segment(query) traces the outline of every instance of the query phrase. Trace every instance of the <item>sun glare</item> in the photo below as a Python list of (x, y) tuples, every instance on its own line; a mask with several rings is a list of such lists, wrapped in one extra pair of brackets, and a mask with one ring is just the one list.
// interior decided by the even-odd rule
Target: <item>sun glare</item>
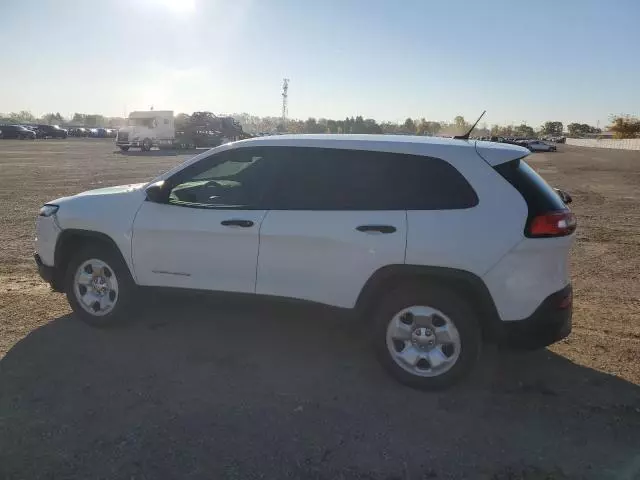
[(171, 11), (176, 13), (185, 14), (189, 14), (195, 11), (196, 5), (196, 0), (157, 0), (158, 3), (164, 6)]

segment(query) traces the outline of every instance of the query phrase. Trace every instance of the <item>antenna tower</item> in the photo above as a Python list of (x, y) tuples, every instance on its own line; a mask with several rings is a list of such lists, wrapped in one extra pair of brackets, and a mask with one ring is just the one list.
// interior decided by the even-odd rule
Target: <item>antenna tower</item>
[(282, 122), (284, 126), (287, 120), (288, 112), (288, 91), (289, 79), (284, 77), (282, 88)]

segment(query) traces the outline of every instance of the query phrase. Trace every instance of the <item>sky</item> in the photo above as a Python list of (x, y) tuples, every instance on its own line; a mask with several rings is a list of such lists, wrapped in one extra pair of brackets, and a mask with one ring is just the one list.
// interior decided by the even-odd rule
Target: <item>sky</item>
[(58, 0), (0, 1), (0, 112), (28, 110), (37, 115), (55, 111), (69, 117), (75, 112), (121, 116), (133, 110), (170, 110), (189, 113), (205, 110), (220, 114), (245, 112), (261, 116), (280, 116), (282, 78), (289, 77), (289, 118), (341, 118), (358, 115), (382, 121), (402, 121), (407, 117), (449, 121), (459, 114), (472, 121), (486, 108), (485, 123), (538, 125), (548, 120), (606, 125), (613, 114), (640, 114), (640, 0), (539, 0), (533, 3), (515, 0), (446, 1), (416, 0)]

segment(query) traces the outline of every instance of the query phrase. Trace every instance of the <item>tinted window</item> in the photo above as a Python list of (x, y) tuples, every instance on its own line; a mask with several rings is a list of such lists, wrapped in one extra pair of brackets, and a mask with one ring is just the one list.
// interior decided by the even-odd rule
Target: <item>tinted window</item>
[(526, 201), (528, 208), (528, 219), (530, 220), (537, 215), (553, 211), (562, 210), (566, 209), (566, 207), (560, 198), (552, 188), (525, 162), (521, 160), (516, 160), (495, 166), (495, 170), (509, 182), (513, 187), (517, 189)]
[(169, 195), (169, 203), (182, 206), (200, 208), (261, 208), (263, 193), (270, 177), (268, 162), (261, 151), (247, 148), (218, 153), (202, 160), (180, 172), (170, 179), (171, 189)]
[(474, 191), (463, 176), (453, 166), (442, 160), (429, 157), (381, 152), (295, 147), (277, 157), (280, 164), (279, 179), (268, 203), (275, 209), (322, 210), (406, 210), (458, 209), (472, 207), (479, 202)]

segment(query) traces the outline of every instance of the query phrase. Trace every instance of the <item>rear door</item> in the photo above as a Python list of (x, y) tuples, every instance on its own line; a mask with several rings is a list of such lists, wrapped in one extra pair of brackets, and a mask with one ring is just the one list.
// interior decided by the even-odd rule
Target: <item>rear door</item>
[(392, 192), (402, 191), (402, 185), (396, 183), (401, 166), (393, 163), (393, 154), (348, 150), (290, 147), (283, 150), (278, 157), (280, 166), (275, 188), (269, 196), (269, 209), (261, 226), (256, 289), (256, 293), (304, 299), (341, 307), (353, 307), (364, 284), (375, 271), (386, 265), (404, 263), (407, 230), (405, 209)]

